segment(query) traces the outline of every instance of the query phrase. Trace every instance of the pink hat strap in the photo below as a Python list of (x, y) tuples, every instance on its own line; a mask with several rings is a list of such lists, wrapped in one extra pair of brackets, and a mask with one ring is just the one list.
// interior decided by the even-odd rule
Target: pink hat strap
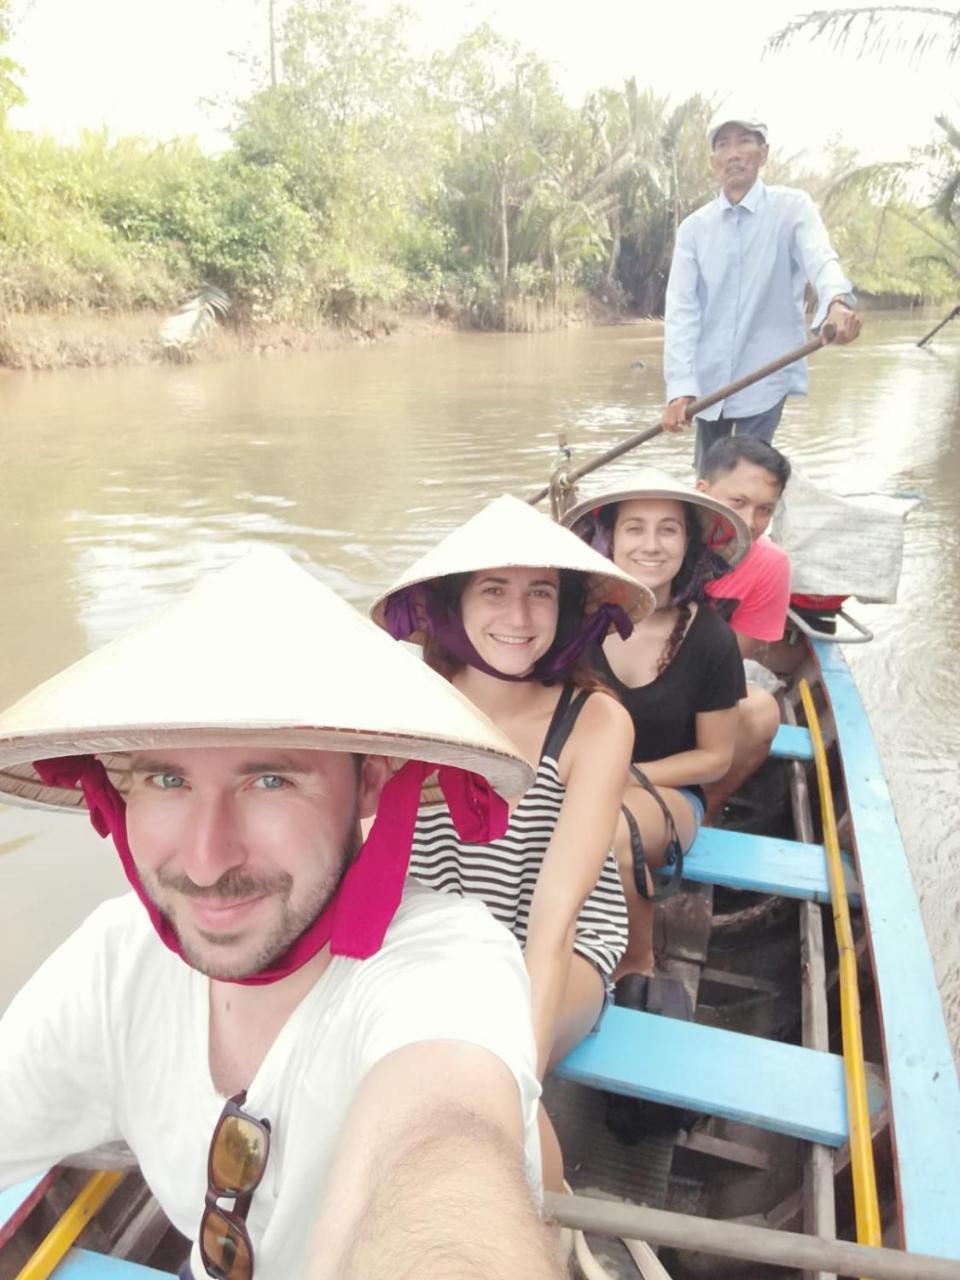
[(166, 946), (182, 957), (182, 951), (173, 928), (149, 897), (140, 879), (127, 839), (124, 799), (111, 781), (102, 762), (92, 755), (81, 755), (33, 762), (36, 772), (46, 785), (72, 790), (80, 785), (92, 825), (101, 838), (111, 834), (127, 879), (143, 904), (156, 931)]
[[(334, 899), (280, 957), (258, 973), (230, 980), (242, 986), (271, 983), (297, 970), (330, 942), (331, 953), (364, 960), (378, 951), (401, 900), (409, 860), (423, 780), (436, 766), (417, 760), (409, 760), (388, 780), (381, 793), (376, 817), (366, 841), (346, 873)], [(33, 765), (44, 784), (70, 789), (81, 786), (94, 829), (102, 836), (112, 835), (127, 877), (144, 906), (155, 929), (166, 946), (185, 959), (174, 928), (149, 897), (139, 877), (126, 834), (125, 803), (100, 761), (90, 755), (38, 761)], [(437, 776), (460, 839), (469, 843), (484, 843), (504, 835), (508, 821), (508, 805), (481, 776), (451, 766), (440, 766)]]

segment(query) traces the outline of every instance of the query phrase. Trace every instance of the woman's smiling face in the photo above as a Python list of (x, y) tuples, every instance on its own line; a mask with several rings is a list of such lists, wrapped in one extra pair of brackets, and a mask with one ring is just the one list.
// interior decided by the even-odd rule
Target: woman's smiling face
[(526, 675), (554, 643), (558, 621), (560, 577), (556, 568), (530, 568), (511, 566), (480, 571), (471, 575), (462, 593), (460, 609), (464, 629), (472, 645), (487, 664), (506, 675)]
[(681, 502), (665, 499), (634, 499), (619, 504), (613, 532), (613, 560), (616, 565), (653, 591), (659, 607), (664, 607), (669, 601), (672, 583), (680, 570), (687, 547), (687, 532), (684, 507)]

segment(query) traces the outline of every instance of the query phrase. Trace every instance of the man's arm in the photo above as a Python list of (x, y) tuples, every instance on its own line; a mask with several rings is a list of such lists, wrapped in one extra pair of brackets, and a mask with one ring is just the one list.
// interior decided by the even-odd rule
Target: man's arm
[(308, 1280), (413, 1280), (431, 1273), (447, 1280), (528, 1280), (561, 1280), (565, 1275), (549, 1233), (541, 1221), (524, 1174), (522, 1106), (514, 1075), (494, 1053), (473, 1044), (434, 1040), (407, 1046), (382, 1058), (365, 1076), (350, 1108), (317, 1222), (307, 1272)]
[(735, 632), (735, 636), (741, 656), (744, 660), (754, 658), (757, 653), (767, 642), (740, 632)]
[(120, 1139), (110, 1101), (113, 1095), (107, 1059), (110, 1040), (98, 995), (102, 987), (98, 958), (85, 939), (94, 932), (89, 921), (51, 955), (15, 997), (0, 1022), (0, 1110), (4, 1117), (0, 1139), (0, 1187), (10, 1185), (67, 1157)]
[(666, 294), (663, 362), (666, 385), (667, 404), (661, 419), (666, 429), (676, 431), (686, 424), (686, 409), (700, 394), (696, 371), (696, 351), (700, 335), (701, 315), (697, 289), (699, 270), (692, 232), (686, 222), (678, 229)]
[(812, 199), (804, 193), (797, 193), (801, 197), (800, 214), (796, 237), (797, 248), (808, 280), (817, 293), (818, 303), (812, 327), (817, 332), (828, 319), (836, 328), (835, 343), (844, 344), (855, 339), (860, 332), (860, 320), (854, 308), (855, 300), (851, 283), (844, 274), (837, 255), (830, 244), (828, 233)]
[[(734, 572), (740, 576), (735, 589), (738, 602), (729, 619), (729, 625), (735, 634), (742, 657), (750, 659), (761, 645), (778, 641), (783, 636), (790, 597), (790, 561), (784, 551), (766, 539), (762, 539), (753, 545), (748, 561)], [(724, 578), (717, 580), (716, 599), (723, 600)]]

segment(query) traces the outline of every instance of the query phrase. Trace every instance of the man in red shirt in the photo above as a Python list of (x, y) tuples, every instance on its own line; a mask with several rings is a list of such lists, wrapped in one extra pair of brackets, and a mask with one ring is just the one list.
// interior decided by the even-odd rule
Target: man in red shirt
[[(748, 523), (753, 541), (750, 550), (730, 573), (706, 585), (707, 595), (734, 631), (744, 660), (755, 659), (764, 646), (783, 637), (790, 592), (790, 565), (787, 553), (764, 536), (790, 475), (790, 462), (773, 446), (753, 436), (737, 435), (718, 440), (707, 453), (697, 488), (734, 509)], [(734, 760), (726, 776), (706, 787), (708, 820), (717, 816), (724, 802), (766, 759), (780, 720), (776, 698), (750, 680), (748, 671), (747, 697), (740, 701)]]

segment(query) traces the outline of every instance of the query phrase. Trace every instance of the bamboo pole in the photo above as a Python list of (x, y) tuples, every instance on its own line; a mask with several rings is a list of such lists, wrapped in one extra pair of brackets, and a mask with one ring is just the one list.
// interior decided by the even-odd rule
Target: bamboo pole
[(90, 1178), (58, 1221), (52, 1228), (16, 1276), (16, 1280), (46, 1280), (52, 1274), (85, 1227), (125, 1175), (121, 1171), (100, 1171)]
[(960, 305), (957, 305), (928, 333), (915, 344), (921, 348), (949, 322), (960, 315)]
[(817, 713), (809, 685), (803, 678), (798, 686), (813, 747), (820, 798), (824, 842), (827, 858), (833, 916), (837, 940), (841, 1011), (841, 1024), (857, 1239), (863, 1244), (878, 1245), (883, 1241), (877, 1192), (862, 1034), (856, 951), (850, 918), (825, 749)]
[(545, 1194), (545, 1210), (549, 1217), (562, 1225), (602, 1235), (644, 1240), (657, 1245), (783, 1267), (790, 1270), (829, 1271), (844, 1277), (870, 1276), (875, 1280), (960, 1280), (960, 1261), (758, 1227), (583, 1196), (549, 1193)]
[[(687, 408), (685, 416), (688, 422), (705, 409), (793, 363), (812, 354), (833, 340), (836, 328), (831, 324), (827, 323), (822, 326), (818, 336), (737, 380), (695, 401)], [(662, 433), (664, 427), (659, 424), (630, 437), (593, 459), (560, 476), (560, 482), (563, 487), (570, 488), (581, 478)], [(549, 485), (527, 499), (529, 504), (536, 505), (551, 492)]]

